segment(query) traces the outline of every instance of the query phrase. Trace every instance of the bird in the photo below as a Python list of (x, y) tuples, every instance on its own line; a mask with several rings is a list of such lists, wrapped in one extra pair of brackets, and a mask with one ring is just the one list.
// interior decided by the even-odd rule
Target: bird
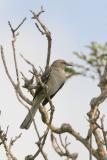
[(38, 84), (37, 86), (37, 90), (36, 88), (35, 94), (33, 98), (33, 104), (30, 110), (30, 111), (25, 118), (20, 127), (22, 129), (29, 129), (29, 128), (36, 113), (36, 112), (38, 109), (41, 103), (44, 107), (48, 102), (48, 98), (49, 96), (51, 100), (56, 94), (63, 86), (67, 79), (66, 73), (65, 71), (65, 67), (67, 66), (71, 66), (74, 64), (66, 62), (65, 60), (60, 59), (56, 60), (55, 60), (49, 68), (48, 66), (48, 69), (44, 71), (44, 72), (41, 77), (41, 81), (47, 86), (47, 91), (48, 97), (46, 97), (46, 91), (41, 84)]

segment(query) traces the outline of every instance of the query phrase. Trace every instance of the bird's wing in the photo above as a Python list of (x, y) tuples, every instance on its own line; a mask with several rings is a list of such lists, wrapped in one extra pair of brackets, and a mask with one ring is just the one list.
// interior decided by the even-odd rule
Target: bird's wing
[[(45, 84), (46, 84), (50, 76), (51, 68), (49, 66), (49, 68), (45, 70), (41, 77), (41, 81)], [(33, 100), (35, 99), (37, 95), (38, 95), (42, 92), (43, 88), (39, 82), (37, 85), (37, 86)]]
[[(50, 96), (50, 98), (51, 100), (62, 87), (63, 87), (64, 83), (62, 83), (58, 89), (54, 94)], [(43, 106), (47, 104), (48, 102), (48, 98), (45, 98), (43, 102), (42, 103)]]

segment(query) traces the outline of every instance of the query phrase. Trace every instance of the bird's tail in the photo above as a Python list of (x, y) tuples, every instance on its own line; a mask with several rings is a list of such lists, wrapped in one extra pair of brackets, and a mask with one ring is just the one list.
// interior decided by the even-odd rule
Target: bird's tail
[(33, 106), (30, 111), (25, 118), (20, 127), (22, 129), (28, 129), (30, 126), (35, 115), (38, 108), (39, 107), (35, 107)]

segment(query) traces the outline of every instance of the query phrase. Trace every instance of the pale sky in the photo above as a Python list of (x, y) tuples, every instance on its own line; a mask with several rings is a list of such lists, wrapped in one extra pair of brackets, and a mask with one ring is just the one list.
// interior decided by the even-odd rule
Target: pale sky
[[(24, 17), (27, 17), (27, 20), (21, 28), (20, 30), (20, 34), (17, 41), (17, 48), (18, 63), (21, 71), (27, 74), (28, 67), (19, 56), (20, 52), (28, 59), (37, 67), (44, 67), (46, 58), (47, 48), (47, 42), (45, 38), (41, 36), (41, 35), (35, 26), (33, 20), (31, 20), (31, 14), (28, 10), (38, 11), (42, 4), (46, 12), (40, 17), (43, 21), (48, 27), (52, 34), (52, 51), (51, 62), (55, 59), (59, 58), (64, 59), (71, 61), (75, 60), (72, 54), (73, 51), (82, 51), (87, 52), (85, 46), (89, 44), (93, 41), (96, 41), (103, 44), (107, 39), (107, 0), (92, 0), (88, 1), (84, 0), (65, 0), (61, 1), (53, 0), (55, 1), (43, 0), (33, 0), (27, 1), (23, 0), (0, 0), (0, 42), (4, 47), (5, 55), (7, 60), (8, 66), (13, 77), (15, 77), (14, 70), (12, 54), (11, 45), (11, 33), (8, 24), (10, 20), (14, 27), (19, 24)], [(82, 77), (74, 77), (68, 81), (60, 92), (56, 96), (53, 100), (56, 109), (55, 110), (54, 120), (53, 121), (54, 125), (59, 126), (64, 122), (70, 123), (72, 126), (84, 136), (86, 136), (86, 130), (88, 126), (88, 123), (86, 119), (86, 114), (89, 110), (90, 106), (89, 105), (91, 98), (97, 96), (99, 93), (99, 89), (97, 86), (97, 82), (93, 81), (90, 79)], [(14, 90), (12, 86), (8, 80), (4, 71), (3, 65), (4, 64), (0, 63), (1, 86), (0, 99), (1, 103), (0, 108), (2, 112), (0, 119), (0, 124), (5, 131), (9, 124), (9, 137), (14, 137), (21, 132), (23, 133), (22, 138), (14, 145), (13, 150), (17, 157), (21, 160), (23, 160), (24, 155), (36, 153), (35, 152), (37, 137), (35, 137), (35, 133), (33, 130), (33, 126), (27, 131), (22, 131), (19, 127), (24, 118), (26, 114), (26, 110), (18, 101), (15, 95)], [(88, 159), (88, 152), (83, 145), (82, 145), (71, 136), (68, 137), (71, 142), (71, 151), (80, 153), (78, 159), (81, 160), (85, 157)], [(45, 146), (45, 150), (48, 154), (49, 159), (54, 160), (59, 160), (60, 158), (54, 151), (50, 149), (50, 144), (48, 141)], [(42, 127), (40, 121), (40, 117), (39, 112), (35, 117), (39, 128), (41, 129), (41, 135), (42, 133)], [(5, 154), (3, 154), (3, 150), (0, 150), (0, 160), (5, 160)], [(106, 105), (101, 109), (107, 113)], [(43, 159), (40, 155), (37, 160), (41, 160)]]

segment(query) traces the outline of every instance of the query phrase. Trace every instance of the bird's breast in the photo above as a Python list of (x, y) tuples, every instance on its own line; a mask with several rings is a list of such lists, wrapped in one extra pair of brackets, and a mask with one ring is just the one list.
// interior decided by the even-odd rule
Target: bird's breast
[(54, 70), (50, 75), (49, 80), (47, 84), (48, 88), (47, 90), (49, 95), (53, 95), (60, 87), (64, 82), (65, 82), (66, 78), (65, 72), (61, 70), (62, 71), (58, 70)]

